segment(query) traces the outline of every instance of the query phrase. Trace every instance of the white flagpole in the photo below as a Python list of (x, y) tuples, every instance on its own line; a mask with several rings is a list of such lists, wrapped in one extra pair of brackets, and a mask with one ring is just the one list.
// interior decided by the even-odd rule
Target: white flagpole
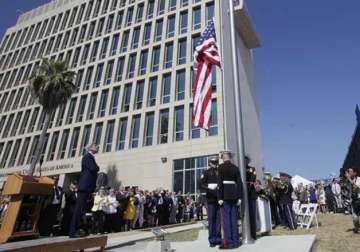
[[(248, 198), (246, 179), (246, 168), (244, 154), (244, 136), (243, 132), (242, 109), (240, 87), (239, 75), (238, 68), (238, 56), (236, 44), (235, 17), (234, 19), (234, 0), (229, 0), (230, 17), (230, 21), (232, 57), (234, 87), (235, 95), (236, 126), (237, 136), (237, 141), (238, 149), (239, 153), (237, 153), (239, 167), (242, 179), (243, 192), (243, 196), (242, 200), (244, 207), (244, 213), (242, 223), (242, 240), (244, 244), (250, 244), (255, 243), (251, 236), (250, 229), (249, 205)], [(244, 2), (241, 0), (241, 6)]]

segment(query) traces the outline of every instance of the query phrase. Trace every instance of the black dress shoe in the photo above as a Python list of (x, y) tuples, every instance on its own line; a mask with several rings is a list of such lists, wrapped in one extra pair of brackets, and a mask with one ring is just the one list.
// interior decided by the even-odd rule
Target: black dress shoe
[(212, 248), (218, 246), (215, 244), (210, 244), (209, 246)]
[(80, 238), (85, 237), (88, 235), (85, 233), (79, 233), (81, 232), (74, 234), (75, 235), (70, 235), (69, 238)]
[(219, 249), (224, 250), (228, 249), (232, 249), (235, 247), (231, 246), (227, 246), (221, 245), (220, 244)]

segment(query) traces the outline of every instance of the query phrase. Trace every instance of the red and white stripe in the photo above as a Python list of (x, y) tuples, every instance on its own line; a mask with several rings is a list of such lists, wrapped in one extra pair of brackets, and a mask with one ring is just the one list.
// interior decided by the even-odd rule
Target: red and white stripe
[(202, 43), (201, 45), (197, 46), (194, 55), (195, 66), (197, 70), (196, 76), (193, 89), (194, 108), (193, 113), (193, 123), (195, 127), (200, 128), (207, 130), (210, 128), (211, 116), (211, 101), (212, 89), (211, 84), (212, 69), (213, 65), (221, 67), (219, 52), (214, 38), (210, 38)]

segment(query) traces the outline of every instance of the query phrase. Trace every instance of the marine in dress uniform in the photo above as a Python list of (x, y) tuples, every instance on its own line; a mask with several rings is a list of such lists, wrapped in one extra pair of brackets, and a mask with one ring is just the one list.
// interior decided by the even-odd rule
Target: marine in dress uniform
[(229, 249), (236, 248), (240, 246), (240, 240), (238, 226), (238, 209), (240, 205), (242, 196), (242, 188), (241, 177), (240, 172), (238, 167), (231, 163), (231, 151), (223, 151), (221, 154), (223, 160), (223, 164), (219, 165), (218, 174), (218, 202), (221, 207), (221, 223), (223, 230), (223, 237), (222, 244), (219, 249)]
[(208, 240), (211, 248), (221, 244), (220, 217), (220, 207), (218, 203), (218, 158), (214, 158), (209, 160), (209, 169), (205, 170), (201, 177), (201, 188), (205, 190), (206, 192), (207, 213), (208, 217), (208, 233), (209, 231)]
[(256, 223), (257, 209), (257, 200), (258, 196), (257, 192), (255, 188), (256, 178), (256, 171), (255, 167), (250, 166), (250, 161), (252, 160), (248, 157), (245, 157), (246, 167), (246, 180), (247, 184), (249, 208), (250, 228), (251, 237), (255, 240), (256, 240), (256, 231), (257, 227)]
[(291, 230), (295, 230), (297, 226), (297, 224), (295, 220), (295, 216), (294, 212), (292, 208), (293, 202), (292, 196), (293, 190), (293, 188), (289, 180), (290, 180), (291, 176), (285, 173), (280, 173), (280, 182), (278, 186), (279, 190), (278, 189), (279, 197), (279, 203), (281, 212), (282, 212), (285, 223), (284, 224)]

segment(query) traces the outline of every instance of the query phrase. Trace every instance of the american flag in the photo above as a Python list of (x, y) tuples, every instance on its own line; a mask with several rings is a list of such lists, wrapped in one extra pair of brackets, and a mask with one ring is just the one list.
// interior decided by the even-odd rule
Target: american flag
[(211, 81), (212, 69), (213, 65), (221, 67), (220, 60), (219, 52), (216, 41), (216, 36), (214, 22), (210, 20), (200, 39), (195, 49), (194, 56), (194, 66), (197, 71), (193, 89), (194, 108), (193, 113), (193, 118), (192, 118), (194, 126), (198, 128), (202, 128), (208, 130), (210, 126), (211, 118), (211, 98), (212, 92)]

